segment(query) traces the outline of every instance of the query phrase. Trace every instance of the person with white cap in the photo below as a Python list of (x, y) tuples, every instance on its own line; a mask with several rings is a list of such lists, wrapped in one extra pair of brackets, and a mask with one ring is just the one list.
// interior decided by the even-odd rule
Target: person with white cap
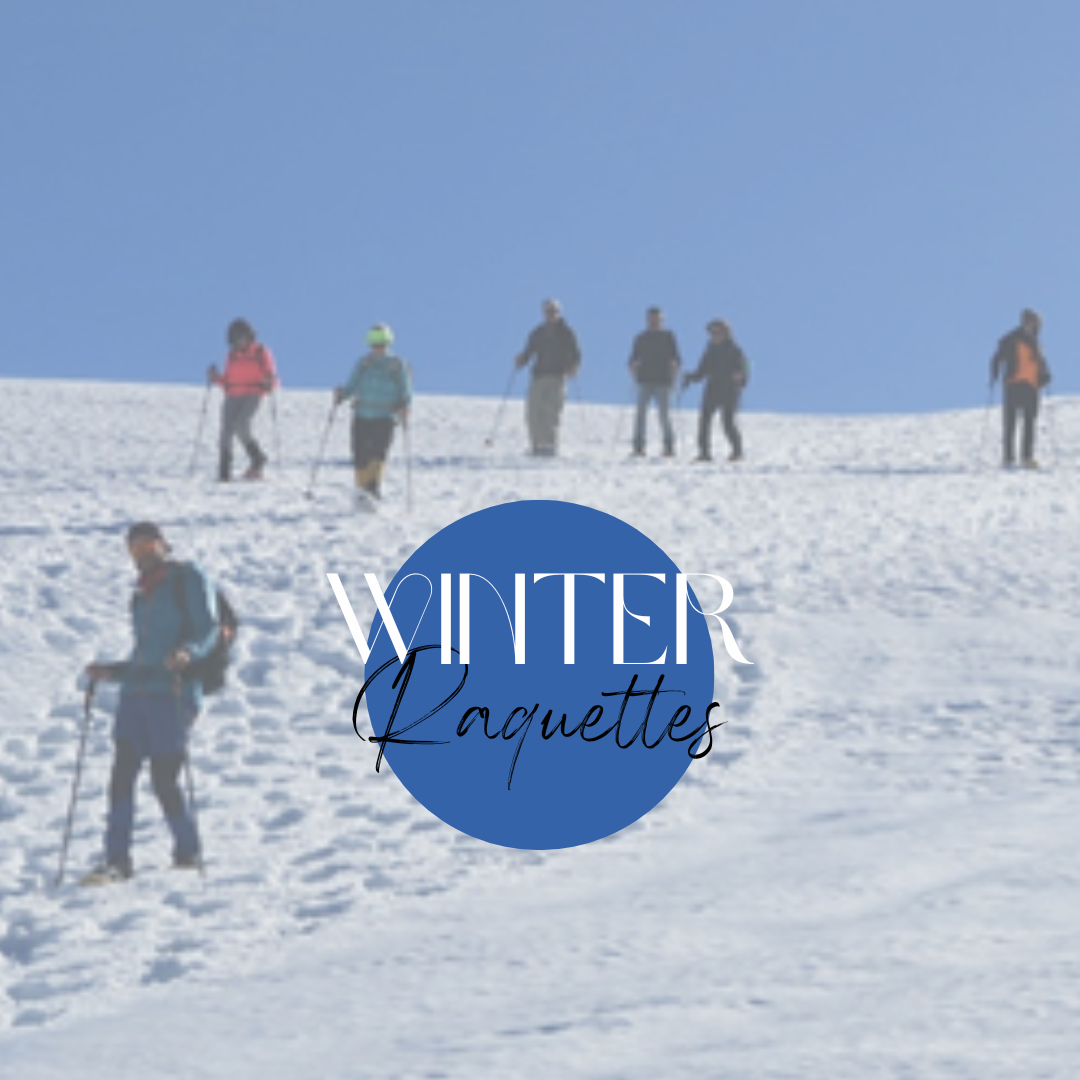
[(554, 456), (557, 451), (558, 428), (565, 399), (565, 386), (567, 379), (576, 376), (581, 364), (581, 351), (575, 334), (563, 317), (560, 303), (553, 298), (543, 302), (544, 321), (530, 333), (525, 348), (515, 359), (515, 366), (520, 369), (532, 364), (532, 374), (526, 402), (526, 419), (531, 453), (538, 456)]

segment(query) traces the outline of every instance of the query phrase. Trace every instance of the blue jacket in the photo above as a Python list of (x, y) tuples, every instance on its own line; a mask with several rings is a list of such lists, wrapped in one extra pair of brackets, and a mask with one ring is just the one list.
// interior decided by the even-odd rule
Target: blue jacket
[[(197, 712), (202, 700), (201, 682), (191, 678), (179, 678), (165, 667), (164, 661), (175, 649), (184, 648), (194, 660), (205, 658), (212, 650), (218, 637), (218, 616), (215, 590), (202, 571), (196, 565), (167, 562), (159, 579), (151, 588), (140, 587), (133, 596), (131, 608), (134, 639), (134, 647), (128, 660), (113, 667), (113, 677), (122, 684), (121, 699), (128, 695), (171, 694), (190, 709)], [(178, 602), (182, 593), (183, 609)]]
[(398, 410), (411, 404), (411, 382), (407, 366), (401, 358), (389, 353), (381, 355), (370, 353), (359, 360), (343, 389), (343, 398), (353, 399), (353, 411), (356, 418), (379, 419), (394, 418)]

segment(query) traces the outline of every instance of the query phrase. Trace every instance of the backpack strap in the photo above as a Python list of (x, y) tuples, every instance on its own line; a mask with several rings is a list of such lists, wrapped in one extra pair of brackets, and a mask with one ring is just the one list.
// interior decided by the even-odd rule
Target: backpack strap
[(181, 614), (181, 642), (185, 639), (186, 631), (190, 624), (190, 616), (185, 593), (186, 578), (190, 569), (190, 563), (176, 562), (170, 577), (170, 584), (174, 601)]

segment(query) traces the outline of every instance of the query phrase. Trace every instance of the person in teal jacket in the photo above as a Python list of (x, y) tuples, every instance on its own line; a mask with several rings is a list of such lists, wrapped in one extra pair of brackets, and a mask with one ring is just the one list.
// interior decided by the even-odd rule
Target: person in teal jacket
[(366, 334), (370, 351), (358, 361), (346, 383), (334, 390), (335, 405), (350, 399), (353, 405), (351, 444), (357, 489), (376, 498), (380, 496), (385, 460), (392, 440), (395, 420), (405, 426), (411, 401), (411, 380), (406, 362), (391, 352), (393, 333), (386, 324), (377, 324)]
[(188, 733), (202, 703), (202, 683), (184, 673), (195, 661), (205, 658), (216, 645), (219, 627), (215, 590), (198, 567), (169, 560), (170, 548), (156, 524), (140, 521), (127, 530), (128, 551), (140, 575), (131, 605), (134, 645), (130, 658), (120, 663), (91, 663), (85, 673), (93, 681), (114, 681), (121, 685), (114, 727), (114, 757), (110, 783), (104, 862), (83, 879), (89, 884), (129, 878), (133, 870), (130, 852), (133, 826), (135, 785), (144, 760), (149, 760), (153, 788), (173, 837), (173, 862), (176, 867), (199, 867), (200, 844), (194, 819), (178, 785), (179, 774), (186, 759)]

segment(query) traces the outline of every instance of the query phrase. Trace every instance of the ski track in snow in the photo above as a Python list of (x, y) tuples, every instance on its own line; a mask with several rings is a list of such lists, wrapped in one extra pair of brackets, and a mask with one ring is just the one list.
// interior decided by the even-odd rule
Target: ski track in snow
[[(749, 459), (738, 466), (690, 465), (695, 416), (678, 413), (681, 459), (628, 461), (626, 409), (569, 402), (558, 460), (525, 458), (517, 403), (507, 410), (494, 448), (485, 448), (498, 401), (418, 397), (412, 428), (412, 511), (405, 511), (404, 439), (397, 433), (378, 513), (352, 512), (345, 415), (338, 417), (313, 500), (303, 496), (326, 415), (327, 394), (283, 392), (278, 407), (284, 462), (264, 484), (214, 484), (216, 397), (194, 479), (187, 474), (202, 389), (3, 380), (0, 392), (6, 442), (0, 482), (0, 1037), (125, 1008), (153, 986), (214, 986), (267, 969), (292, 941), (404, 909), (453, 922), (455, 892), (515, 884), (571, 917), (591, 850), (543, 853), (502, 850), (461, 836), (426, 813), (353, 734), (350, 716), (363, 668), (324, 575), (339, 572), (365, 626), (375, 607), (354, 583), (373, 570), (383, 584), (428, 536), (465, 514), (509, 499), (572, 499), (614, 514), (650, 535), (683, 570), (722, 573), (736, 588), (728, 620), (753, 668), (730, 663), (715, 632), (716, 692), (728, 718), (713, 751), (650, 816), (598, 846), (599, 858), (625, 860), (631, 897), (599, 936), (581, 914), (580, 939), (608, 943), (562, 952), (537, 915), (532, 948), (513, 937), (499, 946), (539, 973), (548, 1022), (500, 1020), (499, 1037), (460, 1042), (456, 1065), (424, 1074), (399, 1045), (386, 1044), (386, 1070), (363, 1075), (691, 1075), (719, 1048), (755, 1076), (1053, 1075), (1079, 1052), (1075, 901), (1080, 748), (1078, 500), (1080, 402), (1055, 400), (1041, 473), (1005, 473), (987, 464), (997, 449), (997, 420), (975, 410), (915, 417), (742, 417)], [(97, 695), (65, 887), (52, 888), (83, 712), (75, 677), (89, 659), (126, 656), (131, 572), (121, 538), (137, 518), (157, 519), (179, 558), (198, 560), (227, 592), (244, 620), (228, 688), (199, 718), (191, 749), (209, 870), (205, 878), (168, 870), (168, 837), (145, 776), (140, 782), (133, 882), (93, 891), (69, 883), (99, 852), (110, 751), (111, 692)], [(656, 974), (653, 992), (634, 1004), (631, 940), (665, 898), (644, 867), (689, 834), (695, 858), (665, 867), (675, 909), (694, 917), (726, 890), (744, 906), (737, 949), (712, 923), (637, 945), (637, 962)], [(566, 977), (600, 993), (609, 975), (627, 988), (623, 1004), (570, 1020), (554, 1003)], [(847, 1073), (826, 1052), (812, 1018), (828, 1017), (876, 1066)], [(1043, 1071), (996, 1071), (983, 1052), (995, 1021)], [(767, 1004), (782, 984), (787, 996), (771, 1037), (800, 1040), (786, 1071), (765, 1068)], [(889, 1002), (897, 1037), (875, 1043), (857, 1021), (876, 992)], [(468, 1002), (495, 961), (468, 955), (453, 967)], [(500, 1044), (530, 1043), (536, 1072), (515, 1071)], [(621, 1066), (582, 1065), (590, 1038), (608, 1047)], [(968, 949), (979, 958), (943, 973), (933, 966)], [(275, 449), (268, 409), (257, 422), (265, 446)], [(760, 941), (750, 907), (776, 937)], [(821, 940), (805, 928), (819, 920), (830, 928)], [(669, 1021), (689, 1036), (674, 1048)], [(405, 993), (387, 974), (386, 994)]]

